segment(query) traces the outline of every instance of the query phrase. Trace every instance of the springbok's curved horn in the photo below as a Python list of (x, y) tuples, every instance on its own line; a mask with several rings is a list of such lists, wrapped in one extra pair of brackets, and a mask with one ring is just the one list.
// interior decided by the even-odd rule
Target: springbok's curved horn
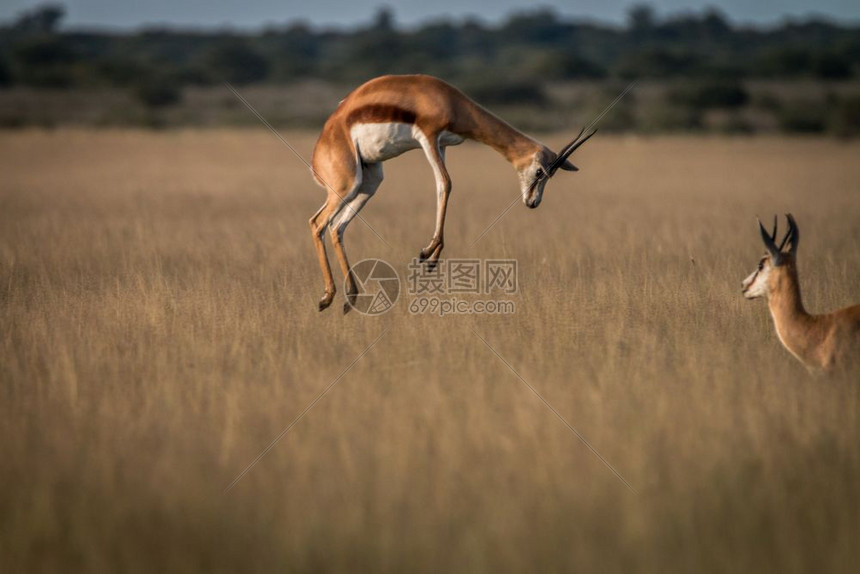
[(797, 227), (795, 219), (791, 213), (787, 213), (786, 216), (789, 225), (789, 229), (780, 247), (780, 251), (785, 246), (786, 242), (789, 244), (789, 251), (792, 252), (796, 251), (799, 241), (799, 231)]
[(576, 143), (584, 133), (585, 128), (583, 127), (575, 138), (570, 142), (563, 147), (558, 154), (558, 158), (562, 157), (572, 145)]
[(551, 177), (564, 163), (570, 155), (596, 133), (597, 133), (597, 129), (592, 130), (589, 134), (582, 138), (585, 128), (583, 128), (575, 138), (560, 151), (555, 161), (548, 167), (548, 175)]
[(778, 259), (780, 251), (775, 244), (774, 240), (768, 232), (764, 227), (760, 220), (758, 221), (760, 228), (760, 232), (764, 243), (768, 251), (772, 257), (776, 260)]

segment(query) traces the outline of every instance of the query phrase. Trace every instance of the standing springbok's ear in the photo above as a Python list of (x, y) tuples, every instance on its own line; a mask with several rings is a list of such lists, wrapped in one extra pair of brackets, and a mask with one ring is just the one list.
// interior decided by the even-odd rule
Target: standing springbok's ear
[(789, 224), (789, 231), (787, 237), (789, 245), (789, 253), (795, 254), (799, 243), (799, 231), (795, 219), (791, 213), (785, 214)]

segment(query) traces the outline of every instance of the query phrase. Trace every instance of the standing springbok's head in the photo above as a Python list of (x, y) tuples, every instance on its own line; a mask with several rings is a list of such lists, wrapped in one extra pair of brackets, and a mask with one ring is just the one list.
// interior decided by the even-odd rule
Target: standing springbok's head
[[(799, 241), (799, 231), (793, 217), (790, 213), (786, 215), (789, 228), (778, 247), (775, 242), (777, 233), (777, 216), (774, 217), (774, 224), (773, 231), (770, 235), (759, 220), (761, 236), (767, 251), (760, 261), (756, 270), (742, 282), (742, 291), (747, 300), (769, 295), (779, 280), (780, 275), (793, 272), (795, 268), (795, 260), (797, 248)], [(787, 243), (788, 249), (784, 250)]]
[(567, 159), (571, 154), (597, 132), (593, 130), (583, 138), (584, 128), (573, 141), (569, 143), (557, 154), (543, 146), (532, 156), (531, 161), (522, 168), (518, 170), (523, 200), (526, 206), (530, 208), (536, 208), (540, 204), (547, 181), (560, 169), (568, 171), (578, 171), (578, 168)]

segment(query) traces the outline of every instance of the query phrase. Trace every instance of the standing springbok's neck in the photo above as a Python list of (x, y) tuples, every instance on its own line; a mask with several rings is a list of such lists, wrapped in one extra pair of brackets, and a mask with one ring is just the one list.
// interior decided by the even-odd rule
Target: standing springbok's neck
[(814, 356), (818, 347), (823, 341), (819, 335), (823, 332), (819, 327), (819, 318), (809, 314), (804, 307), (802, 300), (797, 271), (794, 263), (791, 262), (775, 269), (771, 281), (768, 299), (768, 303), (778, 337), (784, 346), (793, 354), (804, 362), (809, 362)]
[(470, 102), (468, 109), (468, 117), (464, 119), (464, 129), (462, 135), (489, 146), (505, 157), (507, 161), (516, 167), (526, 158), (531, 156), (542, 148), (540, 144), (530, 137), (515, 129), (509, 124), (474, 102)]

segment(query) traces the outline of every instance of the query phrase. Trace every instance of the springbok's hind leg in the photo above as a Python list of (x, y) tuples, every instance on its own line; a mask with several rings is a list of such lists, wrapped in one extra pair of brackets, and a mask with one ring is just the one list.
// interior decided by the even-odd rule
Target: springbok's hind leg
[(324, 280), (325, 284), (325, 292), (318, 304), (319, 311), (323, 311), (330, 306), (334, 298), (336, 291), (331, 269), (327, 256), (323, 234), (331, 218), (340, 205), (339, 197), (330, 194), (326, 202), (309, 220), (309, 224)]
[(343, 309), (345, 315), (351, 310), (356, 301), (358, 293), (358, 287), (347, 257), (343, 243), (344, 234), (351, 221), (356, 217), (365, 204), (375, 193), (383, 178), (383, 171), (380, 163), (367, 164), (362, 167), (361, 183), (356, 192), (349, 197), (331, 224), (330, 230), (332, 242), (345, 279), (346, 302)]
[(433, 238), (427, 247), (421, 250), (419, 257), (420, 262), (427, 262), (427, 268), (431, 270), (435, 268), (444, 246), (444, 226), (448, 202), (452, 186), (450, 177), (446, 168), (444, 148), (439, 145), (438, 135), (428, 139), (422, 146), (426, 156), (433, 170), (436, 181), (437, 203), (435, 226)]

